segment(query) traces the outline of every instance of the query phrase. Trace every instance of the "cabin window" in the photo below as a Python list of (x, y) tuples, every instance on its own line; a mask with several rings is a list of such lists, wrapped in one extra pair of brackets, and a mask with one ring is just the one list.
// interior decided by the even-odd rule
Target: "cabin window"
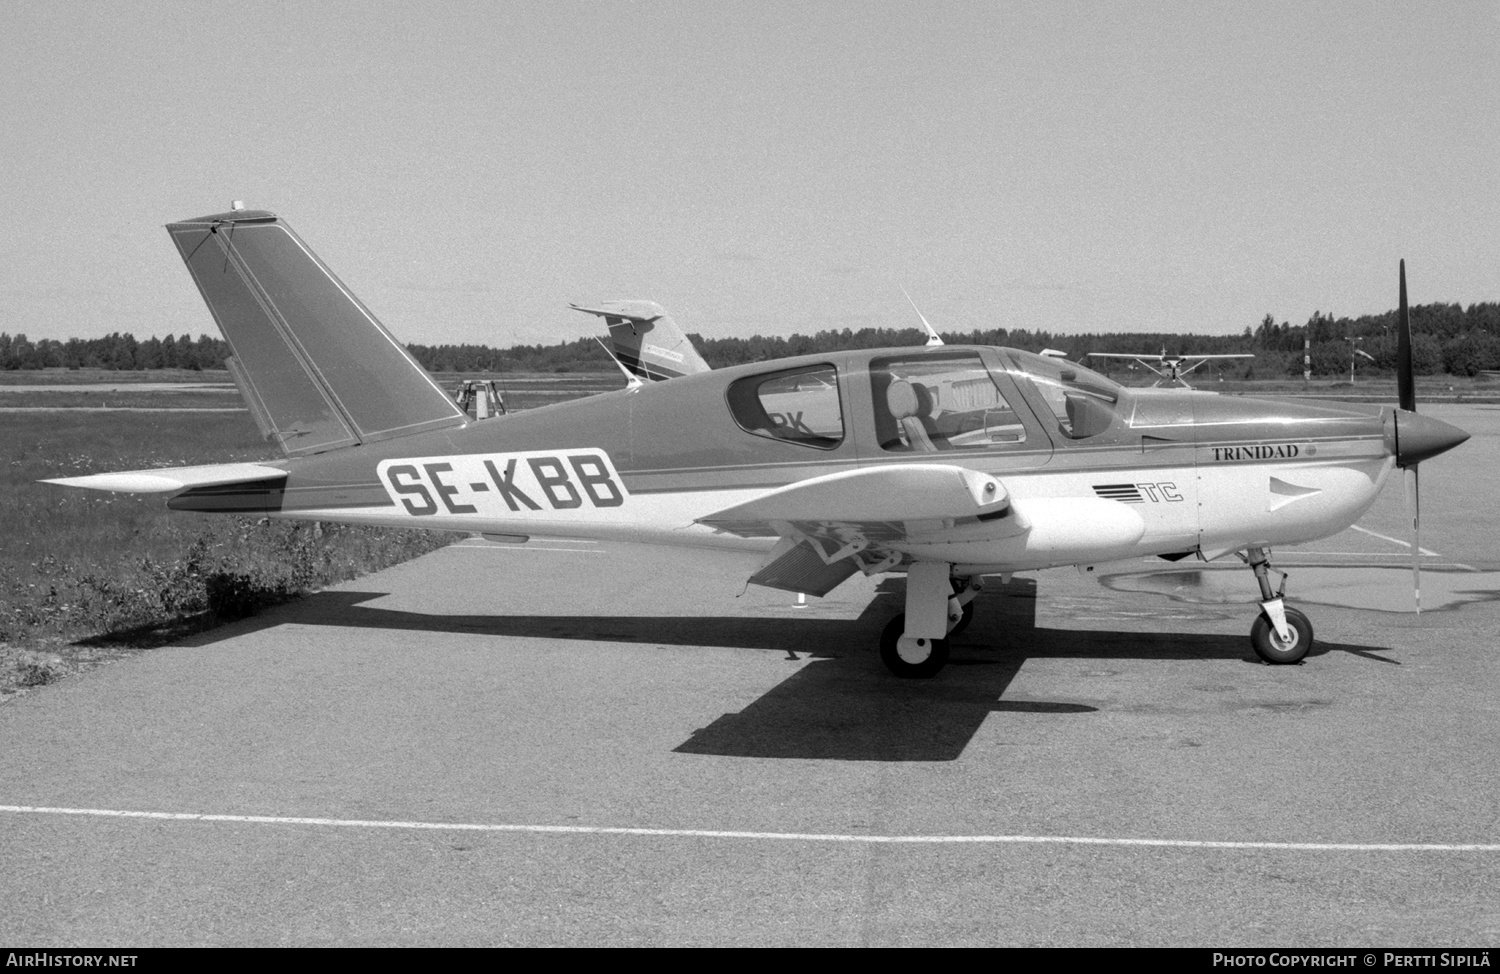
[(976, 354), (942, 356), (927, 354), (917, 358), (884, 358), (872, 360), (870, 370), (876, 417), (876, 433), (882, 449), (892, 452), (934, 452), (979, 449), (1022, 443), (1026, 438), (1025, 427)]
[(744, 430), (755, 435), (818, 449), (832, 449), (840, 445), (845, 435), (836, 370), (832, 365), (819, 365), (740, 379), (731, 384), (727, 393), (728, 404), (736, 423)]

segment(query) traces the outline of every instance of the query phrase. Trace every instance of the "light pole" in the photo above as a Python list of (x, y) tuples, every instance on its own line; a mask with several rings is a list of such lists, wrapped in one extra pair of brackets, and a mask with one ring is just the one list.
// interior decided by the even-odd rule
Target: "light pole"
[(1363, 340), (1363, 336), (1346, 336), (1346, 340), (1350, 341), (1351, 345), (1351, 355), (1350, 380), (1351, 388), (1355, 383), (1355, 365), (1358, 357), (1363, 357), (1371, 361), (1375, 361), (1374, 357), (1359, 348), (1357, 343)]

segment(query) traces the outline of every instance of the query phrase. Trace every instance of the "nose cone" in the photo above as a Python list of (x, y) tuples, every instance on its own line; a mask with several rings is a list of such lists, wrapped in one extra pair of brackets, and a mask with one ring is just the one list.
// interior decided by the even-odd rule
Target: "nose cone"
[(1392, 411), (1393, 451), (1397, 458), (1398, 466), (1407, 467), (1456, 447), (1470, 438), (1470, 434), (1455, 426), (1431, 417), (1398, 409)]

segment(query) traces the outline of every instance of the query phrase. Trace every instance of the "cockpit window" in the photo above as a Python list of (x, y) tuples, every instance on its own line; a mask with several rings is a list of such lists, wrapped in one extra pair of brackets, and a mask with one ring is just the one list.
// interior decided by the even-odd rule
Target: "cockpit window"
[(919, 358), (878, 358), (871, 361), (870, 370), (878, 440), (883, 450), (894, 452), (931, 452), (978, 449), (1024, 442), (1026, 434), (1023, 424), (1003, 395), (979, 357), (968, 352), (939, 356), (925, 354)]
[(1010, 352), (1019, 369), (1012, 374), (1017, 381), (1029, 380), (1048, 405), (1062, 433), (1069, 438), (1082, 439), (1103, 433), (1113, 423), (1122, 387), (1112, 380), (1070, 361), (1024, 352)]
[(748, 433), (819, 449), (833, 449), (843, 441), (844, 431), (836, 369), (829, 364), (743, 378), (732, 383), (727, 392), (728, 404), (736, 423)]

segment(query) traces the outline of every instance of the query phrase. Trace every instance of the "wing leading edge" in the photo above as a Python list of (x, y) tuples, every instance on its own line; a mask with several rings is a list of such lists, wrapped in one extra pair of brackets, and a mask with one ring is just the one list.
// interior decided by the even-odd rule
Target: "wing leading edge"
[(1033, 569), (1124, 556), (1144, 534), (1147, 525), (1139, 513), (1125, 505), (1095, 497), (1039, 497), (1015, 500), (996, 477), (966, 468), (936, 464), (891, 464), (824, 476), (775, 490), (752, 500), (698, 519), (699, 523), (744, 537), (777, 537), (778, 542), (750, 581), (759, 585), (822, 596), (858, 571), (871, 575), (925, 562), (968, 566), (971, 574)]
[(895, 568), (905, 555), (889, 545), (961, 525), (1003, 519), (1011, 508), (1008, 494), (998, 479), (966, 468), (934, 464), (907, 464), (875, 467), (837, 473), (797, 483), (702, 518), (697, 522), (744, 537), (779, 537), (779, 541), (750, 582), (760, 585), (822, 597), (857, 571), (873, 574)]

